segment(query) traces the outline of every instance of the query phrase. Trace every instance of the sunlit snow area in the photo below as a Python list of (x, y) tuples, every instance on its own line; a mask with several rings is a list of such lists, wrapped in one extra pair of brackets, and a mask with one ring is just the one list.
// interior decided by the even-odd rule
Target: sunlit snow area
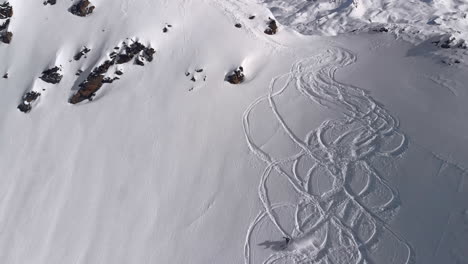
[(468, 46), (468, 2), (457, 0), (127, 0), (0, 0), (0, 263), (13, 264), (190, 263), (197, 264), (468, 264)]

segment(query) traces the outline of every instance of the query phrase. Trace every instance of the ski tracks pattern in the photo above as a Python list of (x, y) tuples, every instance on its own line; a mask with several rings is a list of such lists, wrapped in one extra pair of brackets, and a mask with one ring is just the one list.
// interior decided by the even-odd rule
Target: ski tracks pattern
[[(391, 263), (414, 264), (415, 258), (411, 245), (401, 237), (390, 229), (387, 222), (396, 212), (400, 204), (398, 191), (394, 189), (372, 164), (374, 158), (381, 156), (391, 160), (405, 152), (407, 141), (405, 135), (398, 131), (399, 121), (391, 115), (366, 92), (359, 88), (339, 83), (335, 78), (335, 73), (338, 69), (354, 63), (356, 58), (352, 53), (341, 48), (334, 47), (323, 51), (311, 58), (304, 59), (295, 63), (290, 71), (273, 79), (270, 84), (268, 95), (258, 99), (244, 112), (243, 123), (245, 137), (251, 151), (267, 165), (261, 177), (258, 194), (264, 209), (251, 224), (246, 237), (244, 257), (246, 264), (253, 263), (253, 250), (251, 245), (255, 230), (263, 222), (268, 221), (277, 232), (289, 241), (284, 250), (275, 252), (264, 260), (263, 264), (288, 263), (335, 264), (372, 263), (369, 253), (377, 247), (383, 234), (389, 235), (397, 245), (399, 259)], [(289, 89), (294, 89), (309, 101), (338, 111), (344, 115), (338, 119), (324, 121), (317, 129), (310, 131), (303, 139), (296, 135), (280, 111), (277, 98)], [(261, 104), (268, 104), (272, 113), (287, 137), (300, 151), (291, 157), (280, 159), (275, 158), (255, 142), (251, 125), (251, 114)], [(284, 203), (272, 204), (270, 194), (267, 187), (269, 178), (273, 173), (285, 178), (299, 198), (296, 204)], [(281, 215), (276, 212), (282, 208), (293, 209), (295, 222), (293, 230), (288, 232), (280, 223)], [(317, 192), (314, 183), (319, 178), (327, 178), (332, 183), (329, 189)], [(386, 198), (377, 204), (369, 204), (376, 194)], [(307, 173), (301, 173), (298, 169), (300, 164), (309, 166)], [(362, 179), (363, 184), (354, 184), (357, 178)]]

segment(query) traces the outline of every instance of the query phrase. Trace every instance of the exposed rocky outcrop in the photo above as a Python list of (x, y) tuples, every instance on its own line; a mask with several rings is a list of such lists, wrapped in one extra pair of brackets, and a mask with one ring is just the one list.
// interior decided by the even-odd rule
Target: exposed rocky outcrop
[(2, 4), (0, 4), (0, 19), (4, 19), (11, 18), (13, 15), (13, 6), (12, 8), (11, 4), (7, 1)]
[(276, 21), (276, 20), (269, 18), (269, 22), (267, 24), (267, 29), (265, 29), (264, 33), (268, 35), (275, 35), (277, 33), (278, 27)]
[(30, 92), (25, 93), (22, 98), (23, 101), (22, 102), (19, 106), (18, 104), (18, 109), (22, 112), (27, 113), (31, 111), (32, 107), (32, 105), (41, 95), (40, 93), (32, 91), (28, 91)]
[(13, 37), (13, 33), (8, 31), (8, 30), (10, 23), (10, 19), (13, 15), (13, 7), (8, 3), (10, 2), (5, 2), (2, 4), (0, 4), (0, 20), (2, 20), (6, 19), (6, 21), (4, 22), (0, 22), (0, 42), (7, 44), (11, 43), (12, 37)]
[[(135, 64), (144, 65), (144, 61), (152, 62), (155, 50), (136, 41), (129, 45), (124, 43), (120, 53), (115, 51), (108, 56), (111, 58), (105, 61), (91, 72), (85, 81), (79, 84), (79, 90), (69, 99), (69, 103), (76, 104), (86, 100), (92, 100), (93, 98), (105, 83), (111, 83), (121, 78), (115, 77), (113, 78), (105, 76), (112, 66), (125, 64), (131, 61), (135, 58)], [(123, 75), (123, 71), (117, 70), (114, 74)]]
[(79, 51), (79, 52), (75, 54), (74, 59), (74, 60), (78, 61), (79, 60), (84, 56), (92, 50), (90, 49), (85, 46)]
[(226, 81), (232, 84), (238, 84), (242, 83), (245, 79), (244, 70), (242, 66), (240, 66), (230, 74), (231, 75), (226, 76)]
[(73, 14), (78, 16), (83, 17), (87, 16), (93, 13), (95, 6), (93, 6), (89, 0), (79, 0), (76, 4), (71, 7), (69, 11)]
[(434, 45), (443, 49), (467, 49), (467, 45), (464, 39), (457, 39), (456, 37), (449, 35), (443, 35), (445, 36), (441, 36), (440, 39), (431, 42), (433, 43)]
[(59, 67), (55, 66), (55, 67), (46, 70), (42, 72), (42, 76), (40, 77), (39, 78), (45, 82), (53, 84), (57, 84), (60, 83), (60, 82), (63, 77), (62, 73), (61, 75), (61, 70)]

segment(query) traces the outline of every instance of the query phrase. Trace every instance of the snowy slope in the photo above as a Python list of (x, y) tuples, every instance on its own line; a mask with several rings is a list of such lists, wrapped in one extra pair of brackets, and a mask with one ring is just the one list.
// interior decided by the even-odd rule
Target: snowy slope
[[(318, 27), (299, 20), (344, 5), (322, 1), (302, 1), (303, 7), (294, 1), (142, 0), (95, 0), (93, 13), (85, 17), (74, 16), (68, 10), (74, 2), (60, 0), (54, 5), (16, 0), (9, 0), (15, 10), (8, 30), (14, 33), (11, 44), (0, 43), (0, 76), (8, 72), (8, 79), (0, 79), (0, 263), (40, 263), (416, 263), (468, 263), (468, 174), (467, 99), (465, 62), (448, 66), (435, 57), (420, 56), (426, 46), (415, 46), (381, 33), (328, 36), (306, 36), (298, 34), (347, 32), (340, 23), (359, 26), (368, 18), (397, 16), (423, 22), (428, 16), (443, 16), (455, 9), (464, 10), (463, 2), (416, 2), (426, 8), (419, 12), (398, 0), (391, 8), (382, 1), (348, 1), (349, 6), (342, 6), (337, 18)], [(68, 100), (80, 90), (98, 66), (104, 65), (117, 45), (119, 52), (135, 40), (156, 50), (153, 61), (144, 61), (144, 67), (131, 62), (111, 66), (104, 76), (119, 79), (100, 88), (92, 99), (72, 106)], [(24, 93), (31, 91), (42, 93), (27, 114), (17, 111)], [(57, 85), (39, 79), (43, 70), (59, 66), (64, 77)], [(246, 79), (242, 84), (232, 85), (224, 77), (239, 66), (244, 68)], [(278, 34), (264, 34), (271, 17), (279, 20)], [(439, 34), (465, 29), (448, 25), (435, 30)], [(72, 59), (84, 46), (92, 49), (79, 60)], [(387, 7), (379, 16), (371, 13), (380, 3)]]

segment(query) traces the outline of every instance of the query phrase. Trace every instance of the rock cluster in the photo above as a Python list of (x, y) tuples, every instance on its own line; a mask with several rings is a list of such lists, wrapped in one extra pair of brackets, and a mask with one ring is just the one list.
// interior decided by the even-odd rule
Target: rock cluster
[(439, 40), (433, 41), (431, 42), (436, 46), (445, 49), (466, 49), (468, 48), (466, 42), (462, 39), (458, 39), (453, 36), (447, 35), (446, 36), (442, 36)]
[(268, 35), (275, 35), (277, 33), (278, 27), (276, 21), (276, 20), (269, 18), (269, 22), (267, 24), (267, 29), (265, 29), (264, 33)]
[(0, 20), (5, 20), (7, 21), (3, 22), (0, 21), (0, 42), (2, 42), (6, 44), (8, 44), (12, 41), (13, 33), (8, 31), (8, 28), (10, 24), (10, 19), (13, 15), (13, 8), (8, 1), (1, 4), (0, 5)]
[[(136, 41), (129, 45), (128, 46), (125, 42), (121, 52), (113, 52), (109, 55), (110, 59), (107, 60), (93, 70), (84, 82), (79, 85), (80, 89), (69, 99), (69, 103), (76, 104), (86, 100), (92, 100), (96, 93), (101, 88), (104, 83), (111, 83), (120, 78), (116, 77), (113, 78), (105, 77), (111, 66), (125, 64), (135, 59), (135, 64), (140, 65), (144, 65), (144, 61), (152, 62), (155, 52), (153, 48), (144, 45)], [(124, 74), (119, 70), (119, 75)]]
[(245, 79), (244, 70), (242, 66), (240, 66), (229, 75), (226, 77), (226, 81), (232, 84), (238, 84), (242, 83)]
[(95, 8), (95, 6), (93, 6), (89, 0), (80, 0), (79, 2), (74, 5), (70, 8), (70, 12), (75, 15), (82, 17), (88, 16), (88, 15), (92, 14)]
[(0, 4), (0, 19), (7, 19), (12, 17), (13, 15), (13, 9), (9, 2), (7, 1), (2, 4)]
[(45, 82), (53, 84), (57, 84), (60, 83), (60, 82), (63, 77), (64, 76), (60, 73), (61, 71), (61, 69), (59, 67), (55, 66), (55, 67), (48, 69), (42, 72), (42, 76), (40, 77), (39, 78)]
[(18, 109), (22, 112), (27, 113), (31, 111), (32, 107), (32, 105), (41, 95), (40, 93), (32, 91), (25, 93), (22, 98), (23, 101), (22, 102), (19, 106), (18, 104)]

